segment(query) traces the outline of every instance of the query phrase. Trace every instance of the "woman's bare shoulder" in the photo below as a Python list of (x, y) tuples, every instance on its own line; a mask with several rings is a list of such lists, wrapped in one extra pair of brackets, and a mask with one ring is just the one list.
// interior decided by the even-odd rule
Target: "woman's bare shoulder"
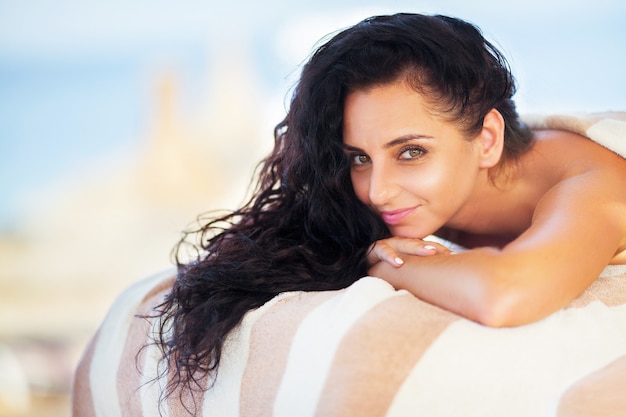
[[(553, 182), (550, 194), (558, 194), (562, 197), (558, 201), (572, 211), (581, 212), (585, 208), (593, 207), (593, 212), (601, 216), (607, 228), (621, 231), (622, 237), (611, 263), (626, 263), (626, 219), (623, 215), (626, 210), (626, 159), (600, 145), (588, 138), (569, 132), (548, 130), (537, 132), (534, 153), (531, 157), (539, 171), (559, 171), (560, 178)], [(597, 215), (596, 220), (586, 226), (598, 227)], [(563, 188), (564, 192), (557, 192)]]

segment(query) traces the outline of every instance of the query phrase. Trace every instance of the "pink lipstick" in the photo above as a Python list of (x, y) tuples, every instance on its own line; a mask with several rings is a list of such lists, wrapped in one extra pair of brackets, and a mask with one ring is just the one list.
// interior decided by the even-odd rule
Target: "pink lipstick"
[(381, 217), (386, 224), (393, 225), (400, 223), (403, 220), (418, 207), (412, 207), (410, 208), (402, 209), (391, 211), (386, 211), (380, 212)]

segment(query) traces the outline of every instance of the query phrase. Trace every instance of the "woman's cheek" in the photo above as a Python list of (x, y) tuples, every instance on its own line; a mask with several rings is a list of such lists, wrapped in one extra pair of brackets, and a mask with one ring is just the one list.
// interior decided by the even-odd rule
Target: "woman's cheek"
[(363, 204), (369, 205), (369, 191), (368, 182), (367, 178), (364, 178), (364, 175), (360, 175), (357, 173), (353, 173), (351, 176), (352, 185), (356, 196)]

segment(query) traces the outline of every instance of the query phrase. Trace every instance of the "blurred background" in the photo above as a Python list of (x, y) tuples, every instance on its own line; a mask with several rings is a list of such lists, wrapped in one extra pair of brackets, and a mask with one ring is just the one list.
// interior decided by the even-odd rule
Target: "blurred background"
[(205, 210), (234, 208), (243, 201), (254, 167), (272, 146), (272, 127), (282, 119), (301, 64), (322, 36), (375, 14), (405, 11), (456, 15), (477, 24), (505, 53), (519, 82), (518, 107), (522, 113), (626, 110), (626, 3), (620, 0), (586, 2), (529, 0), (515, 4), (478, 0), (422, 1), (326, 0), (206, 1), (182, 0), (109, 0), (105, 2), (70, 0), (0, 0), (0, 416), (68, 416), (71, 373), (89, 337), (93, 334), (117, 294), (138, 279), (172, 266), (170, 251), (184, 230)]

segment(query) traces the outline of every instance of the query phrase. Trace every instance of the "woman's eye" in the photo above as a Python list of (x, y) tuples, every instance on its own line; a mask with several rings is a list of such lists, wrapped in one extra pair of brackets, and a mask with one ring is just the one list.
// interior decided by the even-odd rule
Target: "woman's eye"
[(370, 162), (370, 158), (366, 155), (355, 155), (352, 157), (352, 161), (353, 165), (362, 165), (366, 164)]
[(399, 158), (405, 160), (409, 160), (418, 158), (424, 155), (427, 152), (423, 149), (424, 148), (412, 146), (414, 147), (408, 147), (401, 150)]

